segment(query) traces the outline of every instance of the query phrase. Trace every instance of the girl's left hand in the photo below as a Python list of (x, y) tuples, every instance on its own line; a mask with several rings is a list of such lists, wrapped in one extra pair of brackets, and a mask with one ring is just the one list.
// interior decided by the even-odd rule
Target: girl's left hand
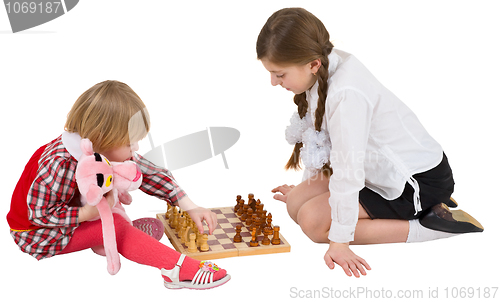
[(209, 210), (205, 208), (201, 207), (197, 207), (187, 211), (190, 216), (193, 220), (197, 226), (201, 234), (204, 232), (203, 225), (203, 221), (204, 221), (208, 224), (209, 230), (209, 234), (212, 234), (217, 225), (217, 215)]

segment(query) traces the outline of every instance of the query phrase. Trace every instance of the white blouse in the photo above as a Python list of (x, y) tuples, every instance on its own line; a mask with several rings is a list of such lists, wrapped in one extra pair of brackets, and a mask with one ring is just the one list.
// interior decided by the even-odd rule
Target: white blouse
[[(442, 161), (443, 149), (428, 133), (411, 110), (372, 75), (363, 64), (352, 55), (334, 48), (329, 56), (329, 85), (322, 130), (313, 137), (304, 135), (304, 150), (303, 161), (306, 166), (304, 180), (316, 175), (323, 157), (329, 158), (333, 173), (329, 182), (331, 214), (332, 220), (329, 236), (330, 241), (342, 243), (353, 241), (359, 212), (359, 193), (365, 186), (388, 200), (392, 200), (400, 196), (407, 181), (415, 189), (414, 204), (416, 213), (421, 210), (418, 183), (411, 175), (432, 169)], [(305, 123), (308, 129), (314, 129), (314, 114), (317, 107), (318, 82), (306, 93), (309, 106)]]

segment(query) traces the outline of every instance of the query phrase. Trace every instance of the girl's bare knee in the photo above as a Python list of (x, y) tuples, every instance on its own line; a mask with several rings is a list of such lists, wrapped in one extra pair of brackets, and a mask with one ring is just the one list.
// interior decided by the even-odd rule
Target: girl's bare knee
[(318, 243), (325, 243), (329, 242), (328, 239), (328, 233), (329, 223), (325, 221), (321, 221), (318, 217), (315, 217), (314, 212), (304, 211), (299, 211), (297, 219), (298, 223), (303, 231), (313, 242)]
[(297, 223), (297, 215), (303, 202), (300, 201), (299, 198), (298, 194), (293, 190), (288, 193), (286, 205), (290, 217)]

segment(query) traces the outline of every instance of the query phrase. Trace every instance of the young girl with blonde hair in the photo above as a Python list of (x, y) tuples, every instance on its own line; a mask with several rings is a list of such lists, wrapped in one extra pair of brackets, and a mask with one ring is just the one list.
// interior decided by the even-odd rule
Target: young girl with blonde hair
[[(135, 152), (139, 149), (137, 142), (146, 136), (149, 130), (149, 116), (144, 104), (137, 94), (126, 84), (115, 81), (106, 81), (95, 85), (83, 93), (75, 103), (69, 113), (63, 134), (37, 150), (28, 163), (14, 191), (11, 202), (11, 209), (7, 216), (13, 238), (21, 250), (40, 260), (57, 255), (98, 247), (103, 245), (101, 220), (91, 220), (99, 214), (96, 208), (88, 204), (81, 206), (75, 175), (76, 166), (81, 155), (80, 142), (83, 138), (88, 138), (93, 144), (94, 151), (104, 155), (109, 161), (120, 162), (131, 160), (137, 164), (143, 175), (143, 181), (140, 188), (143, 192), (157, 197), (188, 212), (203, 233), (203, 220), (208, 224), (211, 233), (217, 225), (217, 216), (207, 209), (195, 205), (177, 183), (170, 172), (153, 164)], [(132, 225), (120, 215), (113, 215), (118, 252), (131, 261), (157, 268), (161, 271), (166, 288), (181, 288), (204, 289), (222, 285), (230, 279), (225, 270), (219, 268), (209, 262), (201, 262), (182, 255)], [(115, 204), (111, 191), (106, 197), (110, 205)], [(203, 281), (197, 276), (206, 276)]]
[(451, 197), (454, 186), (452, 172), (442, 148), (427, 132), (410, 109), (376, 80), (370, 72), (351, 54), (335, 49), (322, 22), (303, 8), (286, 8), (276, 12), (267, 20), (257, 39), (257, 57), (270, 73), (272, 86), (279, 85), (295, 94), (294, 102), (299, 110), (291, 117), (291, 124), (286, 131), (286, 139), (295, 148), (285, 168), (300, 169), (300, 161), (305, 167), (303, 182), (296, 186), (283, 185), (273, 189), (276, 199), (286, 202), (288, 213), (312, 241), (330, 244), (324, 258), (328, 267), (334, 269), (334, 263), (340, 265), (348, 276), (364, 274), (370, 267), (366, 261), (352, 252), (348, 245), (402, 242), (416, 242), (448, 237), (455, 234), (484, 231), (478, 221), (464, 211), (448, 209), (457, 205)]

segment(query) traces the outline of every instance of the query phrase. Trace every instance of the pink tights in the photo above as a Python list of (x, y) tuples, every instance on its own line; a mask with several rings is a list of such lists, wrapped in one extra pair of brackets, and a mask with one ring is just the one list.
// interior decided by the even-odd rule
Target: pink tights
[[(172, 269), (175, 265), (180, 257), (180, 253), (161, 243), (149, 235), (134, 227), (121, 216), (117, 214), (113, 214), (118, 252), (124, 257), (137, 263), (158, 268)], [(101, 219), (96, 221), (84, 222), (75, 230), (74, 234), (69, 243), (60, 254), (65, 254), (103, 245), (102, 230)], [(199, 261), (186, 257), (182, 265), (180, 272), (180, 280), (192, 280), (199, 267)], [(222, 269), (214, 275), (214, 281), (226, 276), (226, 271)], [(167, 277), (166, 281), (171, 281)]]

